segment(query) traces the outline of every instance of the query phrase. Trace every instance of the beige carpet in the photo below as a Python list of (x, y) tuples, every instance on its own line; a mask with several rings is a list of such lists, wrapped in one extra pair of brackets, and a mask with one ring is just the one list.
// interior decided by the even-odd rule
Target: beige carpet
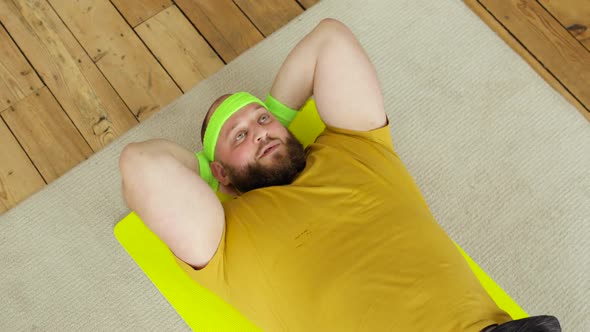
[(396, 149), (422, 191), (434, 215), (451, 237), (531, 315), (552, 314), (559, 318), (565, 331), (586, 331), (590, 323), (590, 243), (590, 126), (578, 111), (548, 85), (460, 1), (393, 1), (323, 0), (309, 10), (144, 123), (136, 127), (49, 186), (0, 217), (0, 331), (47, 330), (184, 330), (189, 329), (113, 237), (113, 226), (129, 212), (122, 199), (117, 157), (126, 143), (160, 137), (171, 139), (192, 150), (200, 150), (199, 131), (204, 112), (218, 94), (246, 89), (261, 97), (268, 91), (278, 68), (292, 47), (324, 17), (333, 17), (346, 23), (364, 45), (379, 73)]

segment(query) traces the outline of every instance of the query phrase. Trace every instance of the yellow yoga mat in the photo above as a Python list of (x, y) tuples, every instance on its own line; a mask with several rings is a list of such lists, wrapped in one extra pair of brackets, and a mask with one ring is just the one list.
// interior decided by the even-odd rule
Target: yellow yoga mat
[[(138, 216), (133, 211), (116, 225), (114, 231), (116, 238), (188, 325), (194, 330), (203, 331), (261, 331), (231, 306), (193, 280), (188, 273), (192, 268), (177, 258), (159, 238), (147, 228)], [(514, 319), (529, 317), (526, 313), (454, 242), (457, 247), (484, 288), (500, 308), (505, 311)], [(325, 127), (318, 114), (314, 103), (311, 98), (290, 125), (289, 128), (305, 147), (313, 142)], [(230, 199), (229, 196), (218, 193), (220, 200)]]

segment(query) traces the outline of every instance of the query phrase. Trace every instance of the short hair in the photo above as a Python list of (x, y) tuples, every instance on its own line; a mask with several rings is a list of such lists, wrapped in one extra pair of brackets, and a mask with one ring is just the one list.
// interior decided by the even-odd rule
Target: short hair
[(215, 109), (227, 98), (232, 95), (230, 94), (224, 94), (216, 99), (211, 105), (206, 114), (203, 120), (201, 131), (201, 140), (203, 147), (204, 145), (204, 140), (205, 132), (207, 128), (210, 118)]

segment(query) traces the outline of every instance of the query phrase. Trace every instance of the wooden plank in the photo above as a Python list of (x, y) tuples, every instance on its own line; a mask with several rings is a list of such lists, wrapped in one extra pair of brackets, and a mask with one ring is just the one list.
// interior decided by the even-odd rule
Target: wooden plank
[(206, 0), (176, 0), (175, 2), (178, 6), (220, 56), (226, 64), (233, 59), (265, 38), (231, 0), (218, 0), (214, 1)]
[(28, 63), (20, 51), (14, 43), (4, 28), (0, 24), (0, 111), (3, 110), (27, 96), (43, 86), (43, 84), (35, 72)]
[(128, 106), (140, 121), (147, 119), (161, 108), (182, 95), (181, 91), (113, 6), (108, 0), (79, 0), (75, 2), (68, 0), (48, 0), (61, 18)]
[(264, 1), (252, 0), (234, 0), (237, 4), (264, 35), (264, 36), (268, 36), (286, 24), (294, 18), (303, 12), (303, 11), (295, 1), (291, 0), (268, 0)]
[(165, 9), (172, 5), (172, 0), (110, 0), (133, 28)]
[(319, 0), (298, 0), (299, 3), (306, 9), (308, 9), (319, 2)]
[(224, 66), (223, 62), (194, 28), (176, 6), (171, 6), (135, 28), (137, 33), (185, 93), (199, 82), (213, 74)]
[(587, 50), (590, 50), (590, 23), (590, 0), (540, 0), (539, 2), (575, 37), (585, 46)]
[(42, 177), (35, 168), (33, 164), (3, 121), (0, 118), (0, 161), (0, 200), (0, 214), (10, 209), (31, 195), (43, 188), (46, 184)]
[(590, 121), (590, 91), (586, 87), (590, 79), (590, 53), (572, 36), (548, 13), (535, 0), (509, 0), (503, 1), (483, 0), (479, 2), (532, 54), (571, 94), (573, 98), (577, 99), (582, 107), (582, 114)]
[(4, 120), (47, 183), (50, 183), (93, 154), (92, 150), (62, 109), (46, 86), (37, 91), (0, 114)]
[(135, 125), (137, 121), (79, 44), (45, 0), (13, 0), (11, 1), (0, 1), (0, 19), (7, 30), (63, 108), (95, 152)]

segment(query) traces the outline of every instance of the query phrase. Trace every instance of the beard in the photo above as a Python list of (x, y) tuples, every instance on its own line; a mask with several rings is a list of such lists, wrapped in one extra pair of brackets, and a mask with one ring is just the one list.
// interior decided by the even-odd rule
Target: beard
[(306, 150), (288, 129), (288, 136), (283, 149), (269, 156), (273, 161), (267, 165), (263, 165), (258, 162), (251, 163), (244, 167), (239, 168), (235, 168), (229, 165), (223, 164), (227, 171), (231, 183), (241, 194), (256, 189), (273, 186), (280, 186), (292, 183), (296, 177), (306, 166)]

